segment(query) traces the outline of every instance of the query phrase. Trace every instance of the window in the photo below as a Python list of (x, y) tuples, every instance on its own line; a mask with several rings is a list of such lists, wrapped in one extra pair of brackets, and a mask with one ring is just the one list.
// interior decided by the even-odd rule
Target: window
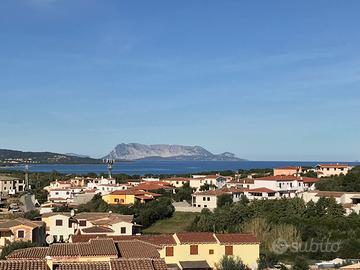
[(198, 255), (198, 245), (190, 245), (190, 255)]
[(118, 203), (120, 201), (118, 200), (120, 199), (116, 198), (115, 197), (114, 202)]
[(210, 197), (207, 197), (207, 201), (210, 201)]
[(17, 233), (17, 237), (21, 239), (23, 239), (25, 236), (25, 231), (23, 230), (18, 230)]
[(59, 235), (59, 241), (62, 242), (64, 241), (64, 236), (63, 235)]
[(86, 226), (86, 220), (80, 220), (79, 222), (79, 226), (83, 226), (82, 227)]
[(72, 228), (72, 225), (73, 223), (71, 219), (69, 219), (68, 224), (68, 228)]
[(166, 247), (166, 255), (167, 257), (174, 256), (174, 248), (172, 247)]
[(214, 250), (213, 249), (209, 249), (209, 255), (213, 255), (214, 254)]
[(207, 205), (204, 205), (204, 208), (207, 208)]
[(225, 246), (225, 255), (233, 255), (233, 246)]
[(206, 201), (206, 197), (203, 197), (203, 201)]
[(56, 222), (56, 226), (62, 226), (63, 225), (63, 221), (61, 220), (56, 220), (55, 224)]
[(59, 195), (59, 192), (55, 192), (55, 195)]
[(126, 227), (121, 227), (121, 234), (126, 234)]

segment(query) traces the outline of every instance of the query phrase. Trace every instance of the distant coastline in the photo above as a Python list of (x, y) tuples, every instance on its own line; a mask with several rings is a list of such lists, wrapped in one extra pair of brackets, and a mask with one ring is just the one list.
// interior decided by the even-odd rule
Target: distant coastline
[[(139, 161), (123, 162), (116, 162), (113, 166), (113, 174), (143, 175), (148, 174), (160, 175), (193, 174), (203, 172), (217, 172), (229, 170), (233, 171), (255, 169), (263, 169), (288, 166), (300, 166), (313, 167), (322, 162), (314, 161), (307, 161), (303, 162), (299, 161), (177, 161), (175, 160), (171, 161), (167, 160), (165, 161), (137, 160)], [(107, 168), (105, 164), (29, 164), (29, 170), (33, 172), (50, 172), (54, 170), (62, 173), (84, 175), (90, 173), (95, 173), (99, 174), (103, 173), (107, 174)], [(17, 165), (6, 168), (0, 168), (0, 170), (25, 170), (24, 165)], [(360, 165), (360, 162), (344, 162), (351, 166)], [(327, 163), (334, 163), (332, 162), (324, 162)]]

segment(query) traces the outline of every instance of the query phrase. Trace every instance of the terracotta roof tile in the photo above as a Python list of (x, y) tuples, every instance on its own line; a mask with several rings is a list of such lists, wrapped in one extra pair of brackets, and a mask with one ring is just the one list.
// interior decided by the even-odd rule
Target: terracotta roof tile
[(83, 256), (89, 257), (93, 256), (100, 257), (118, 257), (118, 252), (115, 245), (114, 241), (111, 239), (97, 238), (99, 239), (92, 239), (88, 242), (82, 243), (76, 243), (54, 244), (47, 248), (42, 248), (36, 247), (17, 250), (9, 254), (7, 258), (14, 259), (22, 259), (45, 258), (46, 256), (57, 257), (76, 257)]
[(47, 265), (45, 260), (19, 260), (21, 261), (15, 260), (3, 260), (1, 261), (0, 262), (0, 270), (50, 270)]
[[(172, 235), (168, 234), (162, 234), (160, 235), (145, 235), (117, 236), (101, 236), (101, 238), (108, 238), (113, 239), (114, 242), (118, 242), (122, 241), (138, 239), (138, 240), (159, 246), (167, 246), (176, 245), (175, 239), (174, 239)], [(100, 236), (93, 234), (95, 235), (73, 235), (71, 239), (73, 243), (87, 242), (92, 239), (96, 239)]]
[(121, 241), (117, 242), (118, 249), (120, 253), (120, 257), (127, 258), (160, 258), (160, 255), (158, 251), (158, 246), (142, 241), (135, 239), (137, 240), (129, 240)]
[(263, 187), (259, 188), (249, 189), (248, 192), (257, 192), (272, 193), (276, 193), (276, 191)]
[(82, 232), (87, 233), (110, 233), (114, 232), (111, 228), (99, 226), (93, 226), (95, 227), (91, 227), (82, 229)]
[(118, 256), (118, 252), (115, 245), (114, 241), (111, 239), (93, 239), (86, 243), (81, 243), (77, 244), (79, 250), (80, 256)]
[(117, 260), (111, 260), (111, 269), (114, 270), (167, 270), (166, 262), (162, 259), (153, 260), (151, 259), (130, 259), (122, 260), (124, 259), (119, 259)]
[(49, 249), (49, 247), (31, 247), (33, 248), (29, 248), (19, 249), (12, 252), (5, 258), (9, 259), (43, 259), (47, 256)]
[(176, 233), (176, 235), (179, 240), (181, 244), (204, 243), (217, 243), (217, 241), (213, 234), (212, 233), (202, 232), (188, 232), (186, 233)]
[(108, 262), (77, 262), (73, 263), (62, 263), (58, 265), (53, 269), (55, 270), (110, 270), (110, 263)]
[(259, 242), (254, 235), (248, 234), (215, 234), (216, 238), (218, 239), (221, 244), (242, 244), (257, 243)]
[(336, 163), (338, 164), (320, 164), (316, 166), (318, 167), (333, 168), (346, 168), (350, 167), (346, 164), (340, 164)]

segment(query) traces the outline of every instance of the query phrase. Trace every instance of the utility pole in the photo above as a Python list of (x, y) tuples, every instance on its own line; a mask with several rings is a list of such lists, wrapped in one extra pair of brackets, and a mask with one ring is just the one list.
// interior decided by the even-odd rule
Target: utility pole
[(25, 186), (24, 190), (27, 191), (29, 188), (29, 165), (25, 165)]

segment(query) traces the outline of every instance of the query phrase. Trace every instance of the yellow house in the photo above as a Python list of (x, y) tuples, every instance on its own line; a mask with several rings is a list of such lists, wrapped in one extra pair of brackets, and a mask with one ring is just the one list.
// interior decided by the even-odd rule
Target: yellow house
[(102, 196), (102, 199), (107, 203), (113, 205), (126, 205), (133, 204), (137, 201), (139, 201), (142, 203), (146, 202), (146, 201), (155, 199), (157, 197), (162, 196), (159, 194), (157, 194), (136, 189), (130, 189), (126, 190), (120, 190), (114, 191), (109, 194), (105, 195)]
[[(112, 238), (114, 242), (123, 243), (119, 248), (122, 255), (126, 254), (125, 250), (122, 250), (127, 242), (131, 240), (137, 240), (142, 243), (147, 243), (153, 246), (158, 251), (160, 259), (164, 259), (169, 270), (176, 269), (199, 269), (203, 270), (216, 269), (216, 265), (221, 260), (224, 255), (236, 257), (240, 258), (243, 262), (251, 268), (256, 270), (260, 252), (259, 247), (260, 244), (255, 236), (247, 234), (218, 234), (203, 232), (184, 232), (184, 233), (153, 235), (113, 236), (106, 236)], [(97, 236), (93, 235), (72, 235), (72, 243), (87, 242)], [(148, 245), (141, 248), (137, 248), (132, 244), (131, 250), (138, 250), (137, 255), (142, 251), (149, 255), (152, 247)]]
[(210, 269), (214, 268), (224, 255), (232, 256), (240, 258), (243, 262), (251, 268), (256, 270), (260, 252), (259, 247), (259, 243), (256, 239), (255, 236), (242, 234), (225, 234), (199, 233), (178, 233), (173, 235), (175, 242), (175, 244), (171, 246), (165, 246), (160, 252), (160, 256), (165, 259), (168, 266), (176, 265), (182, 269), (191, 269), (195, 267), (201, 269)]
[(11, 220), (0, 220), (0, 251), (5, 247), (11, 243), (17, 241), (22, 241), (40, 244), (40, 245), (45, 243), (45, 227), (43, 222), (39, 221), (33, 221), (23, 218), (19, 218)]

